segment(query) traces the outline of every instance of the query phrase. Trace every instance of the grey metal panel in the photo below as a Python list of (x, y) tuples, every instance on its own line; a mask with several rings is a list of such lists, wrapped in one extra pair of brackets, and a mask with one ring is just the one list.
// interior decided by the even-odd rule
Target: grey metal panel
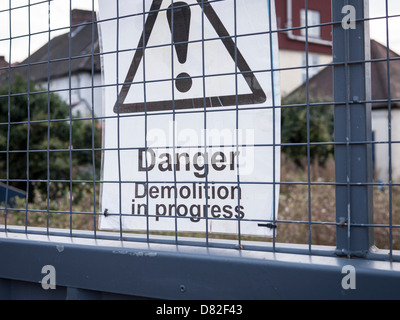
[[(115, 242), (96, 244), (82, 244), (75, 240), (65, 243), (53, 241), (9, 238), (0, 241), (0, 254), (6, 257), (0, 265), (0, 278), (35, 283), (37, 287), (28, 298), (48, 298), (53, 294), (55, 298), (84, 299), (98, 299), (102, 297), (99, 292), (146, 298), (175, 299), (252, 299), (400, 299), (400, 263), (331, 257), (324, 257), (279, 253), (251, 252), (225, 249), (197, 248), (181, 246), (141, 244), (137, 243), (128, 244)], [(41, 268), (48, 263), (56, 268), (56, 290), (43, 290), (39, 284), (43, 276)], [(356, 271), (356, 289), (343, 290), (341, 283), (344, 276), (341, 268), (346, 265), (353, 265)], [(10, 283), (2, 279), (0, 283), (0, 293), (9, 292)], [(10, 296), (18, 298), (18, 294), (12, 290)], [(7, 294), (1, 294), (7, 299)]]

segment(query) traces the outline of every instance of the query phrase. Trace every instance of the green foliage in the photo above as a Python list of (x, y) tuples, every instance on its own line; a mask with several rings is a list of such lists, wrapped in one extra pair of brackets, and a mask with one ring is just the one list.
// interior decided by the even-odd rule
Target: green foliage
[[(82, 167), (92, 166), (92, 152), (78, 151), (76, 149), (92, 149), (92, 131), (96, 149), (100, 144), (100, 128), (96, 125), (92, 128), (92, 120), (76, 120), (70, 121), (70, 113), (69, 106), (60, 99), (56, 94), (50, 93), (31, 83), (28, 92), (28, 85), (21, 77), (17, 77), (9, 89), (7, 81), (0, 89), (0, 178), (6, 179), (8, 170), (9, 180), (17, 179), (22, 181), (11, 181), (10, 184), (23, 190), (27, 187), (26, 180), (44, 180), (36, 183), (36, 187), (44, 193), (48, 190), (58, 191), (53, 182), (47, 185), (47, 180), (68, 180), (72, 178), (87, 179), (93, 179), (93, 170), (86, 170), (85, 176), (77, 176)], [(100, 164), (100, 154), (95, 154), (96, 174)], [(33, 188), (31, 184), (29, 198), (32, 199)]]
[[(282, 124), (281, 128), (282, 132), (282, 143), (299, 144), (301, 145), (286, 146), (282, 148), (283, 152), (298, 165), (301, 166), (307, 158), (307, 132), (308, 134), (307, 124), (309, 124), (309, 139), (310, 143), (333, 142), (333, 107), (330, 105), (314, 105), (319, 101), (309, 102), (313, 104), (307, 108), (305, 101), (297, 97), (290, 97), (292, 98), (283, 99), (282, 103), (283, 107), (281, 113)], [(310, 160), (312, 164), (316, 160), (319, 165), (323, 165), (332, 154), (334, 150), (333, 145), (329, 144), (314, 145), (310, 145)]]

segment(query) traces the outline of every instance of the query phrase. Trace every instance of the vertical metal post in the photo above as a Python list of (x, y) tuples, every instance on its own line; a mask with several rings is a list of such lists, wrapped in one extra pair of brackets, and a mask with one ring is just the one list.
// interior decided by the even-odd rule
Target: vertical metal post
[[(369, 226), (372, 222), (372, 164), (372, 150), (370, 142), (372, 137), (371, 131), (370, 76), (370, 66), (368, 62), (370, 54), (370, 44), (368, 22), (368, 0), (332, 0), (333, 30), (334, 93), (335, 143), (336, 206), (337, 230), (336, 234), (337, 254), (351, 256), (365, 256), (373, 242), (373, 230)], [(355, 13), (356, 22), (353, 27), (342, 25), (342, 20), (350, 13)], [(351, 8), (352, 12), (345, 10)]]

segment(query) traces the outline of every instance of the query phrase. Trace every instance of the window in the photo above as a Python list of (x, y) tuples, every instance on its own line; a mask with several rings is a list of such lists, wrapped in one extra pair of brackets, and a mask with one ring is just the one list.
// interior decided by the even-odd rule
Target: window
[[(321, 36), (320, 21), (320, 12), (315, 10), (307, 10), (307, 20), (308, 32), (308, 36), (314, 38), (320, 38)], [(301, 8), (300, 13), (300, 17), (301, 27), (305, 27), (306, 25), (306, 21), (305, 16), (306, 10)], [(301, 29), (301, 34), (302, 36), (306, 36), (306, 28), (302, 28), (304, 29)]]

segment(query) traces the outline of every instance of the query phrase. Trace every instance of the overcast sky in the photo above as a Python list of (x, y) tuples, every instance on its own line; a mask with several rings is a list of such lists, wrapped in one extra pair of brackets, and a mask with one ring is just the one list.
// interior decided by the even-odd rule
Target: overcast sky
[[(13, 39), (11, 47), (11, 62), (18, 62), (23, 61), (29, 54), (29, 38), (23, 35), (32, 34), (30, 44), (30, 52), (33, 53), (48, 41), (49, 36), (48, 30), (54, 30), (49, 34), (53, 37), (62, 33), (68, 32), (69, 20), (69, 15), (68, 13), (70, 8), (89, 9), (98, 9), (97, 0), (54, 0), (50, 1), (50, 7), (47, 0), (0, 0), (0, 55), (4, 55), (8, 62), (10, 58), (10, 48), (9, 44), (10, 32), (9, 8), (10, 2), (12, 8), (23, 7), (18, 9), (12, 10), (11, 23), (11, 36)], [(399, 30), (400, 22), (400, 16), (398, 17), (393, 17), (389, 19), (389, 47), (400, 54), (400, 34)], [(371, 38), (376, 40), (386, 45), (386, 19), (372, 20), (370, 26), (371, 34)], [(370, 17), (384, 17), (386, 11), (385, 0), (370, 0)], [(387, 0), (389, 15), (400, 15), (400, 0)], [(50, 8), (50, 19), (48, 13)], [(30, 3), (30, 7), (26, 6)]]
[[(385, 18), (381, 19), (371, 20), (370, 25), (370, 35), (371, 39), (375, 39), (385, 45), (386, 45), (387, 41), (386, 33), (386, 20), (388, 20), (389, 26), (388, 32), (389, 42), (389, 47), (396, 52), (400, 54), (400, 34), (399, 30), (400, 22), (400, 16), (398, 17), (392, 17), (388, 19)], [(386, 0), (370, 0), (370, 17), (386, 17)], [(400, 15), (400, 0), (388, 0), (388, 15), (391, 16)]]

